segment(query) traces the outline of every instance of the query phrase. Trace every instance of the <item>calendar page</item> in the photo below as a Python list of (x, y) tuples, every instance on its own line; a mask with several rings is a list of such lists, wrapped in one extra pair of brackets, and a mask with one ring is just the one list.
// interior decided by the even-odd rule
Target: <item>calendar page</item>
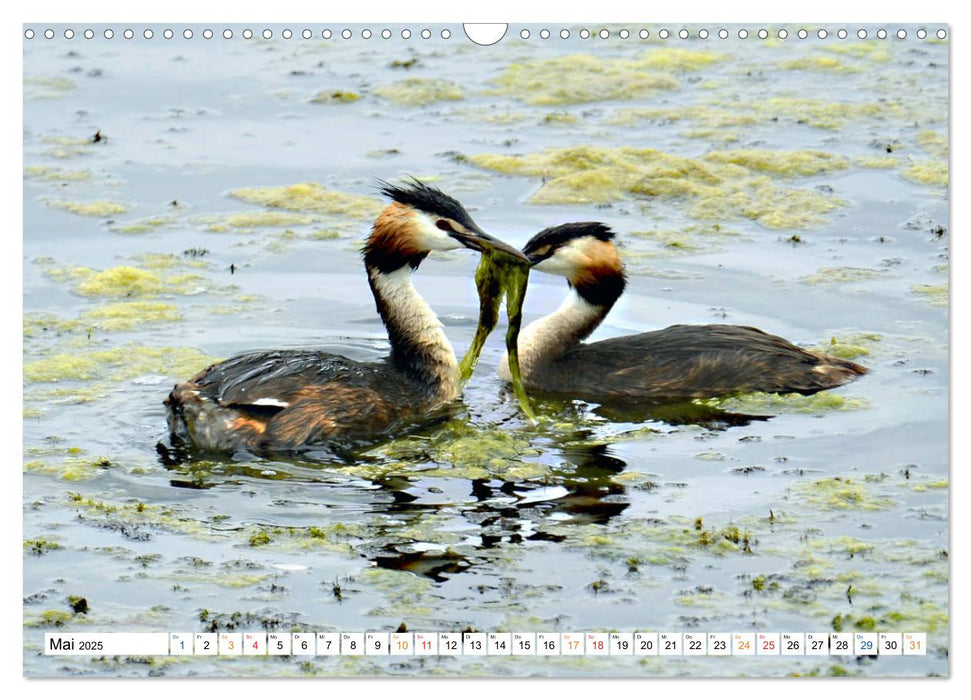
[(328, 22), (323, 8), (312, 21), (283, 23), (25, 23), (23, 27), (23, 674), (28, 677), (920, 677), (949, 675), (949, 24), (939, 23), (544, 22), (507, 24)]

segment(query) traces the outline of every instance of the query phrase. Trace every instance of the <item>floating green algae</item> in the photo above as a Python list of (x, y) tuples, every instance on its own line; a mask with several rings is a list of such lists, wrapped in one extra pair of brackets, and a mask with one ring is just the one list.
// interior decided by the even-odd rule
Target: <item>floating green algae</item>
[(700, 225), (690, 225), (677, 230), (665, 229), (643, 230), (630, 231), (627, 235), (632, 239), (649, 241), (658, 247), (658, 254), (677, 254), (706, 253), (719, 250), (727, 240), (732, 239), (738, 240), (742, 237), (736, 232), (727, 229), (717, 223)]
[(337, 90), (321, 90), (309, 102), (316, 104), (346, 104), (358, 101), (361, 97), (359, 94), (351, 91)]
[(828, 102), (810, 98), (777, 97), (766, 100), (763, 107), (766, 112), (779, 114), (800, 123), (823, 129), (834, 130), (841, 128), (848, 122), (874, 118), (886, 113), (890, 107), (885, 104), (872, 103)]
[(822, 285), (852, 283), (884, 278), (889, 274), (884, 270), (879, 270), (868, 268), (846, 267), (823, 267), (813, 274), (800, 277), (799, 281), (805, 284), (814, 285)]
[(60, 183), (79, 182), (89, 181), (93, 175), (88, 170), (69, 170), (54, 166), (29, 166), (24, 169), (24, 177), (28, 178)]
[(349, 217), (361, 220), (370, 220), (377, 216), (382, 209), (381, 202), (375, 198), (331, 190), (313, 181), (286, 186), (236, 189), (230, 192), (230, 196), (248, 202), (268, 207), (296, 211), (307, 211), (324, 213), (340, 217)]
[(421, 474), (470, 479), (491, 478), (498, 475), (512, 479), (534, 478), (546, 473), (548, 467), (528, 459), (540, 455), (539, 449), (531, 445), (527, 436), (519, 432), (504, 429), (475, 427), (462, 418), (447, 422), (440, 428), (423, 435), (414, 435), (396, 439), (366, 452), (365, 456), (381, 461), (360, 462), (346, 468), (352, 474), (366, 478), (373, 478), (410, 472), (421, 472)]
[(840, 477), (832, 477), (806, 482), (797, 482), (790, 488), (798, 503), (827, 510), (887, 510), (899, 505), (895, 500), (873, 494), (873, 487), (863, 479)]
[(673, 72), (681, 72), (696, 71), (721, 61), (729, 60), (728, 56), (716, 52), (671, 48), (656, 48), (648, 51), (638, 57), (637, 64), (645, 67)]
[(133, 255), (129, 259), (138, 263), (142, 268), (157, 271), (165, 271), (180, 267), (185, 267), (199, 269), (204, 269), (209, 267), (209, 263), (203, 260), (168, 253), (162, 253), (146, 252)]
[(317, 230), (305, 235), (305, 238), (312, 240), (330, 240), (340, 238), (342, 234), (340, 232), (332, 230)]
[(180, 378), (189, 377), (217, 360), (193, 348), (183, 347), (152, 347), (129, 343), (111, 349), (80, 353), (61, 353), (24, 363), (23, 372), (25, 381), (33, 382), (88, 381), (103, 380), (118, 382), (148, 374), (160, 374)]
[(100, 200), (85, 202), (76, 202), (64, 200), (47, 200), (46, 202), (49, 207), (66, 211), (84, 216), (97, 217), (108, 217), (117, 214), (128, 212), (128, 206), (122, 203), (105, 200)]
[(860, 69), (836, 58), (831, 56), (823, 56), (811, 55), (783, 62), (780, 67), (785, 70), (804, 70), (816, 72), (833, 73), (849, 73), (858, 72)]
[(571, 125), (575, 124), (580, 120), (577, 116), (564, 111), (558, 111), (545, 114), (542, 120), (542, 124), (557, 125)]
[(48, 99), (61, 97), (76, 88), (76, 83), (70, 79), (58, 76), (25, 75), (23, 79), (24, 99)]
[(128, 302), (109, 303), (86, 311), (81, 314), (80, 319), (83, 323), (94, 325), (101, 329), (109, 331), (117, 331), (128, 330), (141, 325), (179, 321), (183, 317), (178, 307), (173, 304), (158, 302), (134, 301)]
[(61, 335), (86, 330), (85, 326), (78, 320), (66, 320), (54, 314), (42, 312), (29, 313), (23, 313), (22, 326), (22, 333), (24, 338), (35, 338), (46, 332), (51, 332)]
[(86, 617), (78, 618), (71, 612), (53, 609), (51, 610), (46, 610), (38, 614), (25, 612), (24, 617), (24, 626), (30, 628), (60, 628), (72, 622), (86, 620)]
[(43, 153), (51, 157), (63, 159), (76, 157), (88, 153), (92, 143), (90, 139), (58, 135), (47, 135), (42, 138), (43, 142), (50, 146)]
[(464, 92), (458, 84), (448, 80), (432, 78), (411, 78), (405, 80), (378, 86), (372, 91), (376, 96), (386, 99), (399, 105), (414, 107), (441, 101), (455, 101), (464, 99)]
[(269, 228), (307, 225), (315, 221), (314, 217), (285, 210), (268, 210), (238, 213), (222, 216), (215, 216), (211, 215), (199, 217), (198, 221), (207, 224), (207, 230), (211, 232), (222, 232), (233, 231), (245, 233), (249, 233), (261, 228)]
[(162, 294), (194, 294), (207, 288), (208, 284), (205, 278), (195, 274), (185, 273), (169, 275), (164, 277), (153, 271), (126, 265), (109, 268), (100, 271), (85, 267), (73, 266), (55, 267), (47, 265), (44, 270), (45, 274), (55, 281), (71, 283), (74, 292), (83, 296), (96, 297), (115, 297), (156, 296)]
[(143, 527), (184, 534), (202, 539), (226, 539), (238, 537), (238, 532), (225, 532), (212, 528), (210, 523), (182, 513), (178, 506), (158, 505), (134, 499), (123, 502), (118, 502), (90, 497), (78, 492), (71, 492), (66, 495), (66, 505), (75, 511), (81, 519), (109, 524), (115, 529), (137, 533)]
[(111, 464), (110, 460), (105, 457), (92, 458), (83, 456), (70, 455), (64, 457), (60, 463), (43, 460), (32, 460), (24, 463), (24, 471), (52, 476), (67, 481), (84, 481), (92, 479), (102, 474)]
[(29, 553), (38, 556), (46, 554), (52, 551), (64, 549), (63, 545), (51, 540), (40, 538), (31, 538), (23, 540), (23, 548), (25, 553)]
[(949, 302), (949, 287), (948, 283), (944, 283), (937, 285), (919, 284), (911, 286), (911, 292), (927, 302), (933, 306), (944, 307), (948, 306)]
[(946, 187), (949, 182), (948, 164), (946, 160), (926, 160), (915, 162), (901, 172), (904, 178), (921, 184)]
[[(708, 104), (693, 104), (675, 107), (657, 108), (624, 108), (616, 110), (604, 121), (610, 125), (633, 126), (643, 121), (660, 125), (684, 121), (715, 135), (719, 130), (727, 130), (731, 127), (739, 127), (778, 121), (780, 117), (820, 129), (837, 130), (852, 121), (870, 120), (890, 114), (902, 117), (907, 108), (898, 103), (877, 103), (829, 102), (816, 99), (799, 97), (773, 97), (765, 100), (753, 101), (721, 101)], [(723, 142), (722, 136), (715, 139)]]
[(777, 151), (760, 149), (733, 150), (717, 151), (707, 154), (704, 158), (709, 161), (734, 164), (742, 166), (749, 170), (788, 176), (812, 176), (848, 168), (849, 162), (845, 157), (818, 151), (809, 150), (791, 151)]
[(497, 87), (496, 93), (512, 96), (531, 105), (564, 105), (609, 100), (633, 100), (652, 96), (660, 92), (679, 89), (679, 82), (670, 73), (698, 70), (726, 58), (713, 52), (678, 49), (655, 49), (632, 59), (614, 58), (602, 58), (588, 54), (576, 54), (509, 65), (493, 82)]
[[(396, 617), (413, 617), (430, 615), (443, 602), (436, 594), (436, 585), (432, 580), (403, 571), (395, 571), (383, 568), (367, 568), (355, 574), (355, 580), (381, 593), (388, 601), (388, 612), (383, 614), (392, 614)], [(371, 615), (381, 615), (382, 611), (370, 611)]]
[(500, 111), (492, 106), (488, 107), (465, 107), (449, 111), (448, 117), (477, 121), (485, 123), (505, 125), (535, 120), (535, 115), (526, 111)]
[(850, 333), (839, 336), (833, 336), (828, 343), (823, 344), (813, 347), (812, 350), (834, 357), (850, 360), (871, 354), (868, 346), (881, 341), (883, 336), (875, 333)]
[(885, 49), (885, 43), (871, 40), (867, 41), (860, 40), (847, 43), (842, 43), (825, 45), (820, 48), (825, 51), (860, 59), (866, 59), (878, 63), (883, 63), (890, 60), (890, 52)]
[(604, 204), (638, 195), (684, 201), (689, 215), (697, 219), (719, 221), (735, 218), (752, 219), (771, 229), (804, 228), (822, 222), (822, 215), (844, 204), (841, 200), (815, 190), (802, 189), (779, 183), (765, 173), (786, 178), (823, 173), (848, 167), (847, 159), (816, 151), (772, 151), (752, 149), (710, 153), (698, 159), (677, 156), (652, 149), (575, 146), (567, 148), (555, 148), (524, 155), (475, 154), (460, 157), (478, 166), (498, 172), (542, 178), (542, 184), (529, 200), (532, 204)]
[(137, 234), (154, 232), (163, 227), (172, 225), (176, 222), (172, 217), (164, 216), (156, 216), (143, 219), (127, 223), (111, 225), (111, 230), (119, 233), (128, 234)]
[(911, 483), (909, 488), (913, 491), (922, 493), (931, 490), (945, 490), (949, 488), (949, 483), (946, 479), (940, 480), (927, 481), (916, 483)]
[(873, 169), (886, 169), (898, 167), (900, 164), (900, 159), (892, 156), (857, 156), (853, 161), (857, 166)]
[(946, 133), (943, 134), (929, 130), (925, 130), (918, 133), (916, 137), (917, 143), (926, 151), (937, 158), (945, 159), (948, 157), (949, 147), (948, 137)]
[(700, 405), (722, 410), (732, 413), (757, 414), (818, 414), (836, 411), (860, 410), (870, 406), (864, 399), (845, 397), (825, 390), (808, 396), (797, 394), (777, 394), (757, 392), (730, 397), (711, 399), (700, 399), (693, 401)]
[(678, 132), (678, 135), (684, 138), (697, 139), (710, 143), (721, 143), (725, 144), (736, 143), (741, 140), (741, 135), (740, 131), (721, 128), (709, 127), (705, 128), (684, 129)]

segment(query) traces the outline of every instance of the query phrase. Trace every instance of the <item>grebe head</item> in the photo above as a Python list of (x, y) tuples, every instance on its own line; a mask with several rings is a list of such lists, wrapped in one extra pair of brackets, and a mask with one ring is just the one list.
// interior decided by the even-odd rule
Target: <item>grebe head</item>
[(515, 248), (486, 234), (472, 219), (460, 202), (435, 188), (413, 179), (410, 183), (400, 186), (381, 181), (379, 190), (393, 200), (377, 218), (363, 250), (365, 262), (383, 272), (391, 272), (407, 265), (415, 270), (430, 251), (445, 251), (464, 247), (481, 252), (488, 249), (501, 251), (525, 262), (525, 256)]
[(529, 240), (523, 249), (533, 268), (547, 273), (566, 277), (570, 285), (588, 302), (599, 305), (606, 303), (612, 304), (623, 291), (626, 280), (619, 254), (613, 241), (615, 234), (607, 225), (597, 222), (575, 222), (544, 229)]

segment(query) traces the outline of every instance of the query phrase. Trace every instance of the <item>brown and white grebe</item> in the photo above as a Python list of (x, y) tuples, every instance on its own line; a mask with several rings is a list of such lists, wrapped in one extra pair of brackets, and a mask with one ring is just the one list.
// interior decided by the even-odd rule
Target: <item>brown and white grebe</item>
[(391, 350), (384, 362), (364, 363), (316, 350), (281, 350), (249, 352), (210, 366), (186, 382), (176, 385), (165, 402), (173, 445), (192, 445), (205, 451), (270, 453), (294, 451), (323, 446), (341, 449), (363, 439), (387, 434), (400, 426), (434, 412), (457, 397), (461, 388), (459, 365), (438, 318), (412, 285), (411, 274), (430, 252), (464, 247), (481, 252), (500, 253), (528, 263), (520, 251), (483, 233), (458, 201), (416, 180), (403, 187), (381, 182), (381, 192), (392, 200), (376, 220), (362, 249), (364, 264), (377, 309), (388, 332)]
[[(582, 343), (601, 323), (626, 287), (626, 278), (611, 229), (599, 222), (567, 223), (541, 231), (522, 248), (536, 270), (566, 277), (572, 292), (557, 311), (528, 325), (518, 337), (520, 371), (527, 390), (610, 404), (658, 403), (754, 392), (810, 394), (845, 384), (868, 370), (852, 362), (803, 349), (753, 327), (730, 325), (676, 325), (660, 330), (588, 343)], [(500, 376), (508, 381), (510, 376), (505, 357), (500, 366)]]

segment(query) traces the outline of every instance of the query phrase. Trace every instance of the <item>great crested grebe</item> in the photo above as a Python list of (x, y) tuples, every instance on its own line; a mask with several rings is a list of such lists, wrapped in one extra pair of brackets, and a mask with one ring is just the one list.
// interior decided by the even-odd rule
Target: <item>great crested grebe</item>
[[(730, 325), (676, 325), (660, 330), (588, 343), (581, 342), (598, 327), (626, 287), (626, 278), (611, 229), (599, 222), (566, 224), (546, 229), (534, 236), (522, 249), (535, 269), (566, 277), (572, 292), (557, 311), (528, 325), (518, 337), (520, 369), (526, 389), (602, 403), (624, 404), (710, 398), (746, 392), (791, 393), (810, 394), (841, 385), (867, 372), (866, 368), (852, 362), (803, 349), (753, 327)], [(511, 374), (503, 357), (499, 376), (508, 381)]]
[(201, 449), (216, 452), (283, 452), (322, 446), (347, 446), (362, 438), (388, 433), (397, 427), (434, 411), (457, 397), (461, 387), (459, 365), (438, 318), (412, 285), (411, 274), (430, 252), (452, 250), (463, 246), (484, 253), (500, 252), (528, 263), (520, 251), (483, 233), (458, 201), (416, 180), (403, 187), (381, 183), (381, 192), (393, 200), (377, 218), (362, 251), (369, 284), (391, 345), (390, 355), (382, 362), (364, 363), (316, 350), (280, 350), (251, 352), (211, 365), (186, 382), (176, 385), (165, 402), (173, 444), (192, 444)]

